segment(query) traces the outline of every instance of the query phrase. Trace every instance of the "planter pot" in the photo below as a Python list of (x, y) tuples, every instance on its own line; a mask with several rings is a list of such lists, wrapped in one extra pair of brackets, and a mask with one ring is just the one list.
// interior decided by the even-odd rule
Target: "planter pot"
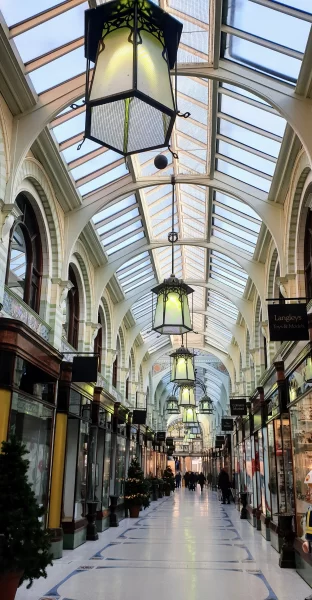
[(0, 575), (0, 584), (1, 596), (6, 600), (14, 600), (15, 598), (18, 586), (23, 573), (22, 571), (18, 572), (14, 571), (12, 572), (8, 572)]
[(170, 489), (167, 490), (166, 488), (165, 492), (165, 496), (168, 496), (169, 498), (170, 494)]
[(131, 518), (138, 518), (140, 510), (141, 507), (138, 505), (134, 505), (129, 507), (130, 517)]
[(289, 513), (278, 514), (278, 520), (279, 534), (283, 540), (282, 544), (280, 557), (279, 562), (279, 566), (282, 568), (296, 568), (295, 559), (295, 554), (294, 545), (295, 534), (292, 527), (293, 521), (293, 514)]
[(242, 519), (246, 519), (248, 518), (247, 503), (248, 499), (247, 492), (241, 492), (240, 495), (242, 506), (240, 517)]

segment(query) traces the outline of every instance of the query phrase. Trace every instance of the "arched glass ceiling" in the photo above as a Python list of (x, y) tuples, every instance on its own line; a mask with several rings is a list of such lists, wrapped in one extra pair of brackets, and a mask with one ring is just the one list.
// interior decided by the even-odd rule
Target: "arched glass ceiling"
[[(130, 298), (142, 290), (142, 296), (132, 307), (132, 315), (142, 327), (142, 340), (149, 344), (151, 353), (167, 345), (169, 340), (151, 332), (151, 294), (147, 291), (155, 279), (159, 281), (171, 274), (170, 249), (167, 245), (167, 236), (171, 228), (171, 188), (168, 177), (173, 174), (183, 179), (176, 185), (175, 226), (181, 243), (175, 249), (176, 275), (194, 284), (194, 329), (199, 333), (189, 336), (189, 344), (200, 349), (206, 343), (225, 353), (240, 313), (231, 299), (243, 297), (249, 284), (247, 275), (240, 265), (241, 260), (256, 260), (261, 221), (255, 211), (239, 199), (241, 186), (247, 184), (256, 198), (266, 199), (271, 187), (286, 125), (275, 109), (258, 97), (234, 85), (188, 76), (180, 76), (177, 87), (179, 111), (192, 113), (189, 119), (177, 118), (170, 145), (179, 156), (178, 161), (165, 149), (169, 167), (159, 173), (154, 166), (155, 151), (135, 156), (126, 163), (121, 156), (88, 140), (76, 151), (83, 138), (85, 113), (83, 104), (76, 111), (66, 107), (49, 125), (50, 132), (77, 192), (77, 200), (83, 198), (91, 202), (94, 193), (113, 182), (123, 182), (130, 172), (134, 179), (154, 177), (153, 184), (128, 198), (112, 202), (94, 216), (93, 224), (103, 246), (104, 263), (138, 249), (118, 270), (115, 276), (123, 295)], [(233, 0), (223, 5), (221, 30), (214, 13), (215, 4), (205, 0), (161, 0), (160, 6), (182, 21), (184, 26), (178, 58), (179, 63), (204, 63), (217, 66), (219, 57), (246, 68), (248, 75), (257, 72), (265, 75), (269, 85), (273, 78), (294, 86), (299, 75), (312, 20), (312, 9), (308, 0)], [(61, 84), (75, 89), (84, 82), (85, 60), (83, 55), (84, 11), (90, 4), (81, 0), (66, 0), (61, 3), (51, 0), (10, 1), (0, 0), (0, 7), (8, 28), (5, 32), (22, 63), (21, 76), (25, 76), (36, 101), (47, 89), (57, 93)], [(147, 244), (162, 242), (166, 245), (150, 250), (146, 249)], [(203, 185), (203, 175), (210, 186)]]

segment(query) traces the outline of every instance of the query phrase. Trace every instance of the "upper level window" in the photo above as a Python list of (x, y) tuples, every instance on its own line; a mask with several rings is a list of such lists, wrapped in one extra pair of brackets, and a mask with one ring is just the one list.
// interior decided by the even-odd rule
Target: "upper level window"
[(304, 248), (304, 264), (305, 272), (306, 294), (306, 298), (312, 298), (312, 211), (309, 210), (307, 218), (305, 235)]
[(25, 195), (21, 194), (16, 198), (16, 203), (21, 212), (21, 214), (14, 224), (11, 230), (8, 254), (6, 277), (6, 285), (11, 289), (27, 304), (36, 312), (39, 313), (40, 305), (40, 297), (42, 274), (42, 248), (38, 223), (33, 208)]
[(67, 314), (66, 318), (67, 326), (67, 337), (68, 341), (74, 348), (78, 349), (79, 329), (79, 293), (77, 281), (73, 268), (70, 265), (69, 270), (69, 274), (68, 276), (69, 280), (72, 284), (72, 288), (69, 290), (67, 298)]
[(102, 326), (101, 315), (99, 311), (98, 316), (98, 324), (101, 325), (94, 341), (94, 353), (99, 355), (98, 356), (98, 372), (101, 372), (102, 359), (103, 343), (103, 337)]
[(118, 355), (116, 355), (116, 357), (113, 363), (112, 378), (112, 384), (116, 389), (117, 385), (117, 381), (118, 365)]

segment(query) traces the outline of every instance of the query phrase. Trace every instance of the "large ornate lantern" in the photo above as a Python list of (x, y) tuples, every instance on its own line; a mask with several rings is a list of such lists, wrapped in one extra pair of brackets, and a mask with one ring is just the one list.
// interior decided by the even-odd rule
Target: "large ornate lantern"
[(87, 59), (86, 88), (86, 122), (85, 137), (114, 150), (125, 156), (135, 153), (168, 146), (177, 111), (176, 104), (172, 88), (170, 73), (176, 62), (178, 46), (183, 26), (180, 22), (149, 0), (115, 0), (85, 11), (85, 55)]
[(176, 383), (180, 385), (184, 383), (194, 383), (195, 379), (194, 364), (193, 354), (186, 348), (182, 345), (180, 348), (171, 354), (172, 362), (171, 381)]
[(170, 396), (167, 401), (166, 409), (168, 414), (178, 414), (180, 413), (179, 408), (179, 404), (177, 398), (174, 396)]
[(195, 393), (194, 390), (195, 390), (194, 385), (190, 384), (186, 385), (184, 385), (180, 386), (179, 401), (179, 406), (182, 407), (188, 408), (189, 407), (196, 407)]
[(214, 410), (214, 406), (213, 402), (209, 396), (205, 395), (204, 395), (199, 402), (199, 413), (202, 414), (213, 414)]
[(182, 420), (183, 424), (197, 424), (198, 420), (197, 416), (196, 409), (195, 407), (191, 407), (187, 408), (183, 408), (182, 415)]
[(174, 231), (175, 197), (175, 179), (173, 175), (172, 180), (172, 230), (167, 237), (172, 246), (172, 259), (171, 276), (160, 284), (152, 289), (151, 291), (157, 295), (157, 300), (152, 329), (162, 334), (171, 335), (181, 335), (193, 330), (188, 300), (188, 295), (195, 291), (181, 280), (175, 277), (174, 270), (174, 244), (178, 239), (178, 234)]

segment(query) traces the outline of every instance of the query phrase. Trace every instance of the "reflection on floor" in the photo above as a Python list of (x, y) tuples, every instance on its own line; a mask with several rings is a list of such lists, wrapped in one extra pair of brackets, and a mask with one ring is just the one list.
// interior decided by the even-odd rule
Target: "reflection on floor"
[(175, 596), (181, 600), (201, 600), (205, 598), (216, 600), (303, 600), (312, 591), (293, 570), (278, 568), (278, 555), (266, 541), (245, 521), (240, 521), (238, 512), (234, 506), (224, 506), (219, 503), (215, 493), (205, 491), (201, 494), (199, 488), (195, 493), (181, 488), (172, 497), (154, 502), (148, 510), (141, 513), (139, 519), (129, 519), (122, 521), (118, 529), (110, 529), (102, 534), (97, 542), (89, 542), (74, 551), (65, 551), (62, 559), (49, 568), (48, 579), (35, 582), (31, 589), (20, 588), (16, 600), (162, 600)]

